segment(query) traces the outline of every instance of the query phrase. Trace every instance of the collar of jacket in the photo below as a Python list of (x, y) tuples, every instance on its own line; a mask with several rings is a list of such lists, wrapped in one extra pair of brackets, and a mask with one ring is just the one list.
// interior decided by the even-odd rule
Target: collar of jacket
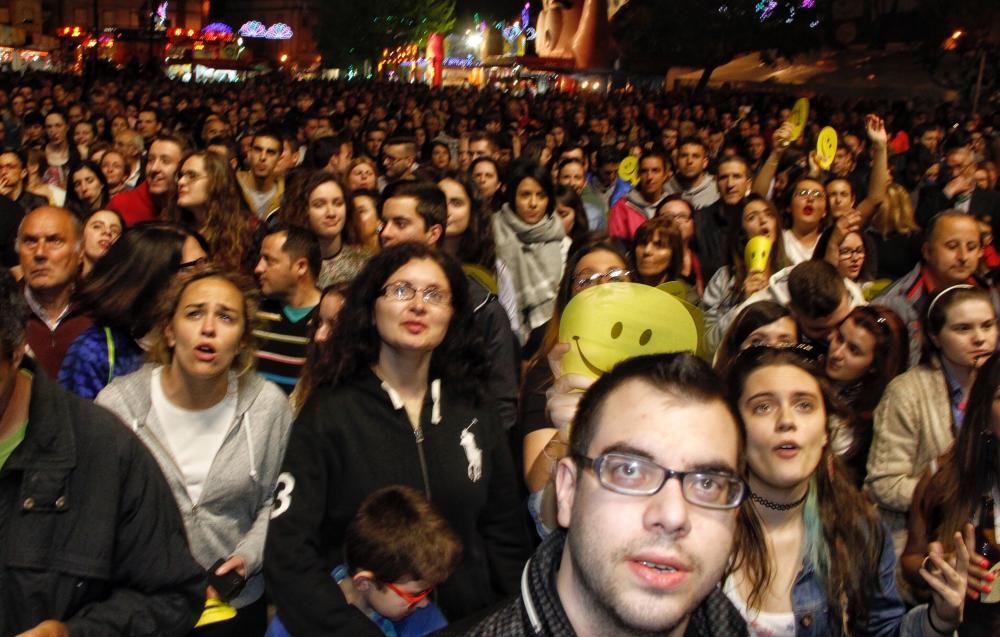
[(65, 395), (60, 395), (60, 388), (39, 370), (35, 362), (26, 357), (21, 367), (31, 373), (33, 377), (29, 409), (28, 425), (24, 439), (4, 465), (4, 469), (73, 469), (77, 464), (76, 443), (73, 429), (71, 425), (70, 402)]

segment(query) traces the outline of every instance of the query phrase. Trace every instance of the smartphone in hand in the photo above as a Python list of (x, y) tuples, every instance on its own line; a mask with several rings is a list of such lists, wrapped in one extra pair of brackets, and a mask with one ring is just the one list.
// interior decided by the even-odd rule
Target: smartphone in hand
[(234, 598), (241, 592), (247, 581), (234, 570), (222, 575), (215, 575), (216, 570), (226, 562), (225, 558), (221, 558), (208, 570), (208, 583), (216, 592), (222, 600), (227, 602)]

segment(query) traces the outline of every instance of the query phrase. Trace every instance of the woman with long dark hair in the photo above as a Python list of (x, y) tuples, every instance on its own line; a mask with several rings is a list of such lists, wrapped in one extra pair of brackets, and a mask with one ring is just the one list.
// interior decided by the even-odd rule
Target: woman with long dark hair
[(322, 288), (332, 284), (351, 281), (357, 276), (370, 256), (369, 252), (362, 247), (355, 235), (355, 226), (347, 222), (354, 216), (353, 202), (341, 178), (329, 171), (318, 171), (309, 175), (290, 201), (285, 204), (279, 214), (284, 222), (311, 229), (320, 242), (322, 265), (317, 285)]
[(329, 572), (341, 561), (344, 530), (363, 499), (379, 488), (393, 484), (413, 485), (427, 496), (462, 539), (465, 554), (454, 575), (439, 589), (437, 602), (453, 621), (473, 613), (516, 591), (527, 551), (527, 536), (519, 510), (516, 479), (505, 436), (491, 403), (484, 394), (486, 369), (483, 348), (476, 335), (465, 276), (459, 264), (437, 250), (417, 243), (404, 243), (375, 255), (349, 288), (330, 341), (331, 365), (315, 370), (316, 386), (293, 426), (267, 540), (266, 575), (280, 616), (293, 635), (364, 629), (365, 617), (351, 609)]
[(110, 198), (108, 184), (102, 171), (98, 165), (88, 160), (81, 160), (71, 168), (69, 172), (66, 205), (77, 217), (83, 220), (89, 217), (91, 213), (106, 208)]
[(890, 381), (906, 371), (909, 345), (908, 332), (896, 313), (890, 309), (873, 305), (855, 307), (844, 321), (832, 332), (825, 367), (826, 376), (834, 385), (840, 398), (852, 411), (849, 446), (843, 452), (843, 457), (855, 478), (859, 487), (863, 481), (867, 458), (872, 439), (873, 413)]
[(890, 536), (883, 528), (874, 509), (848, 479), (830, 444), (830, 416), (839, 411), (832, 391), (821, 378), (818, 365), (792, 348), (757, 347), (743, 351), (731, 366), (728, 379), (730, 397), (746, 431), (747, 479), (752, 494), (737, 535), (737, 556), (733, 575), (725, 583), (725, 592), (747, 621), (751, 635), (796, 636), (802, 626), (811, 634), (833, 637), (851, 635), (950, 635), (960, 621), (965, 590), (968, 555), (960, 534), (958, 556), (946, 560), (940, 547), (932, 548), (927, 562), (936, 569), (920, 573), (935, 591), (933, 602), (907, 612), (895, 584), (895, 557)]
[(139, 368), (150, 345), (148, 337), (157, 319), (157, 303), (177, 274), (194, 270), (206, 261), (205, 241), (199, 235), (174, 224), (159, 222), (147, 222), (131, 228), (115, 242), (76, 291), (76, 303), (94, 319), (94, 325), (82, 333), (69, 347), (57, 379), (65, 388), (91, 399), (114, 378), (130, 373)]
[(632, 275), (634, 280), (653, 286), (680, 279), (684, 250), (682, 239), (669, 220), (662, 217), (655, 217), (642, 223), (636, 230), (632, 247)]
[(442, 246), (444, 251), (459, 261), (468, 275), (474, 279), (496, 297), (504, 308), (515, 334), (520, 334), (521, 328), (516, 293), (509, 269), (497, 257), (490, 211), (484, 206), (471, 179), (462, 171), (449, 170), (440, 177), (437, 184), (446, 197), (448, 214), (444, 240)]
[(256, 219), (245, 207), (236, 178), (225, 158), (215, 152), (197, 151), (187, 155), (181, 160), (177, 175), (177, 196), (166, 215), (169, 220), (195, 228), (206, 240), (210, 259), (221, 267), (229, 270), (246, 272), (252, 269), (253, 256), (251, 252)]
[[(753, 294), (767, 287), (770, 277), (788, 265), (784, 252), (779, 213), (772, 202), (753, 192), (743, 202), (740, 225), (730, 224), (725, 238), (726, 262), (713, 276), (707, 285), (702, 300), (702, 306), (705, 310), (706, 338), (710, 349), (714, 349), (721, 341), (735, 315), (734, 311)], [(746, 247), (750, 239), (759, 236), (767, 237), (771, 242), (771, 251), (763, 270), (750, 271), (745, 256)]]
[(507, 201), (493, 220), (494, 236), (498, 256), (510, 269), (524, 328), (529, 331), (548, 321), (552, 314), (564, 263), (562, 244), (565, 235), (561, 222), (554, 212), (555, 204), (553, 186), (547, 171), (534, 166), (521, 166), (512, 174), (507, 190)]
[(573, 253), (587, 241), (591, 233), (583, 201), (579, 195), (573, 188), (566, 186), (556, 186), (555, 193), (555, 211), (561, 222), (566, 236), (563, 241), (564, 251), (564, 258)]
[(828, 198), (824, 184), (816, 179), (805, 177), (796, 181), (792, 187), (788, 211), (790, 226), (783, 231), (784, 246), (790, 265), (796, 265), (811, 258), (824, 228), (827, 226)]
[(970, 393), (965, 420), (954, 445), (944, 456), (938, 471), (925, 474), (916, 487), (908, 527), (908, 540), (901, 559), (902, 572), (916, 590), (926, 593), (922, 580), (918, 576), (924, 557), (925, 547), (932, 541), (941, 541), (950, 552), (956, 548), (950, 539), (957, 532), (966, 532), (973, 523), (977, 527), (976, 550), (969, 566), (968, 596), (963, 622), (958, 631), (959, 637), (985, 637), (1000, 634), (1000, 607), (986, 599), (1000, 583), (995, 580), (995, 566), (1000, 558), (996, 522), (1000, 490), (1000, 415), (997, 408), (1000, 385), (1000, 355), (995, 354), (980, 368)]

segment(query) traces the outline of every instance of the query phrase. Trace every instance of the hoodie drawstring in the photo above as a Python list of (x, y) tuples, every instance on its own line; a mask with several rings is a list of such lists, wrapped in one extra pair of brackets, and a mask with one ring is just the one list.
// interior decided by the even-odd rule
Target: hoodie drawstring
[(255, 482), (258, 480), (258, 474), (256, 468), (254, 449), (249, 414), (245, 412), (242, 416), (244, 423), (243, 430), (246, 438), (250, 467), (249, 477)]

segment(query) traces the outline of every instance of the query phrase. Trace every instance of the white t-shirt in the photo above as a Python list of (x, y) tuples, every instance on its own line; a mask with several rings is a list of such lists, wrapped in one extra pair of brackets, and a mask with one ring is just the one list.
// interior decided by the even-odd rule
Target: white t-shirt
[(184, 477), (186, 489), (193, 503), (199, 502), (207, 476), (213, 461), (235, 417), (237, 396), (235, 375), (230, 375), (229, 388), (224, 399), (209, 409), (194, 411), (179, 407), (170, 402), (163, 391), (161, 377), (162, 366), (153, 371), (151, 382), (152, 407), (162, 427), (167, 444)]
[(784, 245), (785, 255), (790, 265), (797, 265), (812, 258), (816, 243), (815, 242), (810, 246), (803, 245), (794, 234), (791, 229), (786, 229), (782, 231), (782, 236)]
[(747, 608), (739, 593), (736, 589), (733, 576), (726, 579), (723, 591), (746, 622), (749, 636), (754, 637), (796, 637), (796, 622), (794, 613), (776, 613), (757, 611), (753, 611)]

